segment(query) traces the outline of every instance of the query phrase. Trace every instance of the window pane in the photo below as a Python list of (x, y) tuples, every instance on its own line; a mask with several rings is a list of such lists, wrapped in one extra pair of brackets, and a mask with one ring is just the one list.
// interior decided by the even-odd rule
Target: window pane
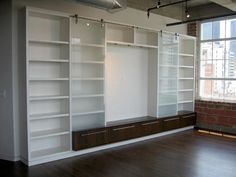
[(225, 59), (225, 41), (215, 41), (217, 42), (213, 42), (213, 59)]
[(212, 60), (204, 60), (200, 62), (200, 77), (212, 77), (213, 73), (211, 72), (213, 71), (212, 68)]
[(225, 81), (225, 94), (224, 96), (226, 100), (232, 100), (236, 101), (236, 81)]
[(210, 23), (202, 23), (201, 26), (201, 40), (207, 40), (212, 39), (212, 22), (208, 22)]
[(224, 94), (224, 82), (226, 81), (222, 80), (212, 80), (212, 98), (218, 100), (223, 100)]
[(199, 68), (200, 74), (200, 78), (199, 96), (203, 98), (214, 100), (234, 100), (236, 103), (236, 80), (229, 80), (232, 78), (236, 78), (236, 39), (228, 39), (236, 37), (236, 18), (232, 19), (210, 22), (201, 24), (201, 40), (208, 40), (208, 42), (201, 42), (200, 51), (200, 63)]
[(210, 80), (200, 80), (200, 97), (207, 98), (211, 98), (212, 90), (212, 81)]
[(225, 77), (228, 78), (236, 78), (236, 60), (234, 59), (230, 60), (225, 60)]
[(212, 35), (213, 37), (211, 38), (216, 39), (225, 38), (225, 21), (216, 21), (212, 23), (212, 32), (213, 30)]
[(223, 78), (224, 76), (224, 60), (213, 60), (212, 73), (213, 73), (212, 76), (216, 78)]
[(213, 55), (212, 57), (213, 53), (213, 48), (212, 47), (213, 43), (211, 42), (207, 42), (205, 43), (201, 43), (201, 60), (207, 60), (212, 59)]
[(235, 61), (236, 57), (236, 41), (235, 40), (233, 41), (227, 41), (226, 44), (226, 59), (234, 59)]
[(226, 20), (226, 36), (227, 38), (236, 37), (236, 19), (229, 19), (231, 20)]

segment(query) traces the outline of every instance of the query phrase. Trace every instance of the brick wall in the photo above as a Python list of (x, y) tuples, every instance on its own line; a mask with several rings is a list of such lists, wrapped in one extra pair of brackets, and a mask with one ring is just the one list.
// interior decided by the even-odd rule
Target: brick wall
[(197, 113), (197, 120), (196, 127), (212, 130), (229, 133), (236, 134), (236, 103), (226, 103), (220, 102), (204, 101), (196, 100), (195, 103), (195, 110)]
[(195, 21), (194, 23), (191, 23), (187, 24), (187, 33), (188, 35), (197, 37), (198, 35), (198, 25)]

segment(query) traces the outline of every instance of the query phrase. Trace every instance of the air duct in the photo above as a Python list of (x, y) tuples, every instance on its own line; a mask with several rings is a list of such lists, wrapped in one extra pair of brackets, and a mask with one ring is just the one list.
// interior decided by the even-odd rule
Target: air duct
[(82, 4), (93, 6), (99, 8), (104, 9), (110, 12), (114, 12), (122, 10), (127, 7), (127, 0), (72, 0), (79, 3), (84, 3)]

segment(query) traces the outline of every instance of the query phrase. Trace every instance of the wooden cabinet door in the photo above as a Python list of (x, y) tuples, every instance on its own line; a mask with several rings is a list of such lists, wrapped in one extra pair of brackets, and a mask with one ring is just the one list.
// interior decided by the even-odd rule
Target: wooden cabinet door
[(180, 121), (181, 127), (191, 126), (196, 124), (196, 115), (194, 112), (193, 114), (187, 115), (185, 115), (181, 116)]
[(154, 120), (156, 121), (146, 122), (140, 123), (139, 128), (138, 127), (139, 136), (145, 136), (157, 133), (162, 132), (162, 121), (158, 120)]
[(78, 150), (93, 147), (106, 144), (108, 143), (108, 130), (104, 128), (104, 129), (93, 130), (89, 131), (79, 132), (73, 132), (73, 150)]
[(136, 124), (131, 124), (129, 125), (125, 125), (114, 127), (113, 127), (109, 130), (111, 131), (110, 136), (111, 142), (116, 142), (130, 139), (138, 137), (137, 126)]
[(180, 121), (179, 117), (174, 117), (172, 118), (168, 118), (163, 120), (163, 123), (164, 131), (166, 131), (180, 128)]

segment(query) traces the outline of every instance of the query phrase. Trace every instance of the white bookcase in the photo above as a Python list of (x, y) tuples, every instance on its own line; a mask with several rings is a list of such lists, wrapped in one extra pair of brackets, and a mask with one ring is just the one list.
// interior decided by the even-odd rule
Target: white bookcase
[(47, 11), (28, 8), (26, 17), (27, 31), (26, 43), (27, 49), (27, 82), (28, 126), (28, 160), (32, 161), (37, 159), (44, 158), (60, 153), (66, 152), (71, 150), (70, 112), (70, 75), (69, 71), (70, 51), (70, 45), (69, 30), (70, 18), (67, 16), (56, 14), (56, 15)]
[[(76, 131), (100, 127), (104, 127), (109, 120), (107, 107), (114, 103), (111, 112), (123, 118), (129, 118), (133, 115), (152, 116), (159, 117), (175, 115), (180, 111), (194, 111), (194, 76), (195, 38), (166, 32), (162, 32), (138, 27), (128, 26), (124, 24), (106, 23), (95, 20), (83, 18), (71, 18), (69, 14), (28, 7), (26, 11), (26, 54), (27, 108), (27, 130), (22, 130), (25, 135), (23, 143), (27, 144), (23, 157), (28, 164), (35, 164), (52, 159), (58, 159), (73, 154), (71, 137), (72, 131)], [(107, 90), (107, 83), (112, 85), (112, 91)], [(116, 110), (124, 110), (125, 114), (119, 114)], [(133, 108), (127, 108), (127, 103)], [(105, 99), (107, 95), (110, 99)]]
[(195, 74), (194, 68), (195, 56), (195, 47), (196, 43), (195, 38), (187, 36), (180, 36), (180, 40), (179, 41), (180, 45), (179, 50), (179, 63), (178, 68), (179, 66), (179, 70), (178, 79), (179, 77), (178, 86), (178, 111), (193, 111), (194, 109), (194, 97), (195, 89), (194, 91), (195, 85), (195, 80), (194, 82)]
[(164, 32), (159, 32), (159, 46), (158, 69), (158, 102), (158, 109), (157, 116), (172, 116), (178, 114), (178, 112), (187, 111), (194, 111), (194, 67), (195, 45), (195, 38), (181, 35), (168, 33)]

